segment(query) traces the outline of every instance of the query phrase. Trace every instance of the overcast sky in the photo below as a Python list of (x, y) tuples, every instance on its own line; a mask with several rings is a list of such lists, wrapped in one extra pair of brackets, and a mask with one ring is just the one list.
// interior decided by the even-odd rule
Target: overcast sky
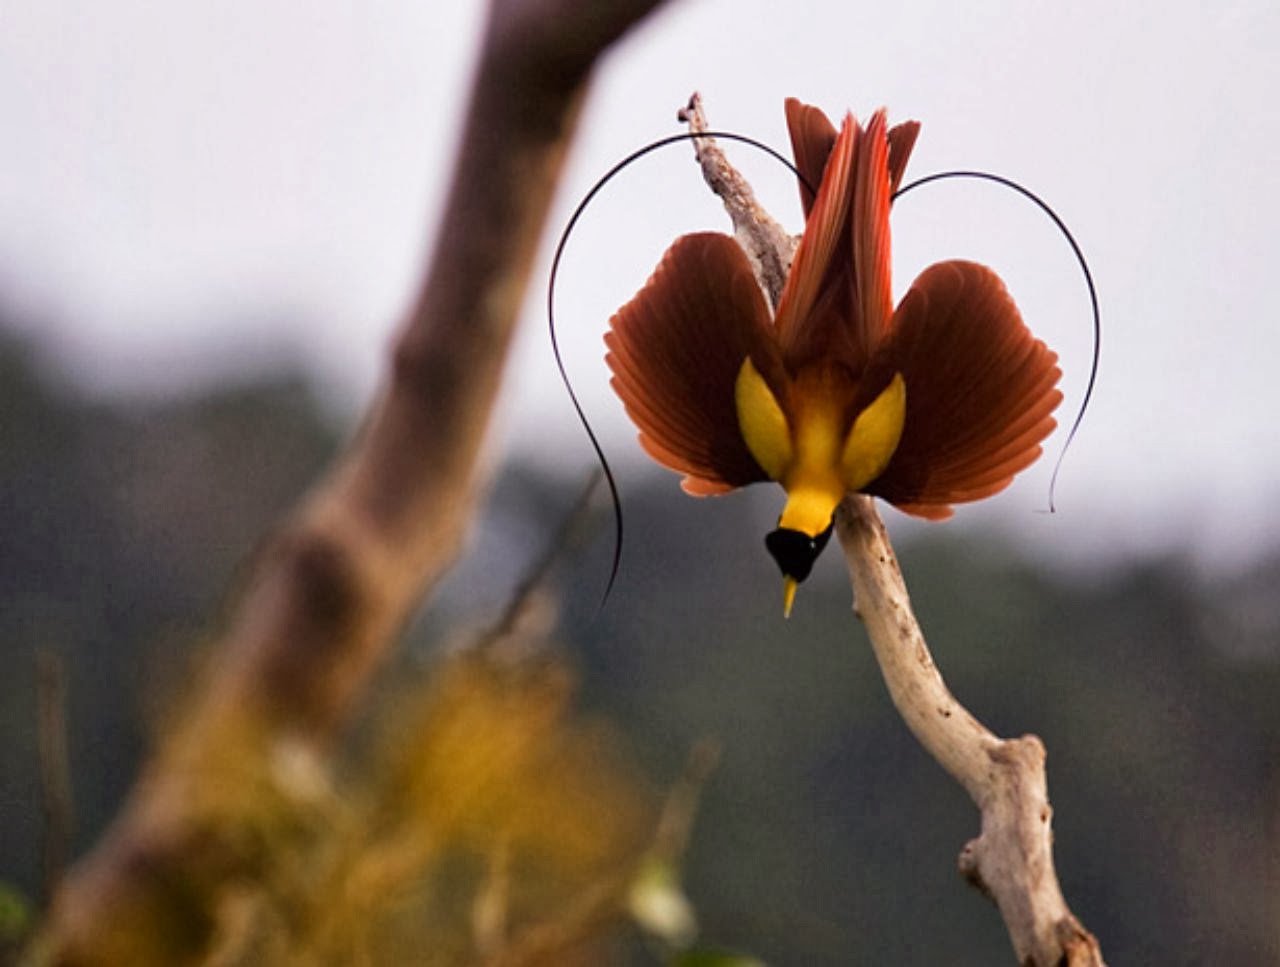
[[(1008, 493), (961, 517), (983, 526), (1012, 527), (1042, 545), (1070, 544), (1078, 555), (1122, 546), (1193, 546), (1227, 559), (1280, 540), (1280, 385), (1275, 297), (1280, 209), (1280, 5), (1268, 0), (1216, 3), (860, 3), (684, 0), (653, 18), (603, 65), (552, 227), (556, 230), (597, 175), (638, 144), (677, 130), (674, 110), (697, 88), (713, 122), (785, 147), (782, 98), (795, 94), (838, 115), (888, 106), (892, 119), (917, 118), (924, 124), (908, 177), (956, 167), (986, 169), (1018, 179), (1050, 201), (1075, 232), (1092, 263), (1104, 309), (1104, 347), (1097, 399), (1060, 476), (1057, 515), (1042, 515), (1052, 459), (1041, 462)], [(0, 0), (0, 298), (38, 324), (52, 350), (98, 388), (183, 385), (206, 373), (294, 358), (352, 403), (365, 398), (433, 236), (479, 26), (480, 5), (409, 2), (144, 2), (140, 0)], [(624, 477), (641, 472), (632, 433), (607, 389), (599, 339), (609, 314), (637, 290), (677, 234), (725, 225), (682, 145), (635, 166), (588, 213), (564, 263), (558, 304), (573, 377)], [(948, 183), (904, 197), (894, 213), (896, 291), (932, 260), (960, 256), (989, 263), (1006, 281), (1030, 327), (1062, 355), (1069, 417), (1085, 385), (1090, 336), (1087, 295), (1068, 248), (1036, 208), (988, 184)], [(585, 469), (592, 459), (553, 372), (541, 316), (546, 261), (535, 278), (498, 440)], [(777, 164), (730, 145), (768, 207), (795, 231), (802, 226), (794, 188)]]

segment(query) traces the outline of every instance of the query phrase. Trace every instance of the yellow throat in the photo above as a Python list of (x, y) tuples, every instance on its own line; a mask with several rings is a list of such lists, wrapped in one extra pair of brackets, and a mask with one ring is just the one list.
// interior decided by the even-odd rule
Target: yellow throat
[(789, 615), (798, 584), (805, 579), (826, 541), (835, 508), (844, 495), (862, 489), (886, 468), (899, 442), (905, 417), (905, 384), (901, 375), (896, 373), (886, 388), (847, 425), (847, 402), (854, 389), (840, 371), (824, 367), (804, 372), (788, 387), (791, 419), (749, 357), (741, 367), (734, 391), (740, 429), (750, 452), (770, 478), (780, 482), (788, 496), (776, 530), (766, 543), (784, 573), (784, 613)]

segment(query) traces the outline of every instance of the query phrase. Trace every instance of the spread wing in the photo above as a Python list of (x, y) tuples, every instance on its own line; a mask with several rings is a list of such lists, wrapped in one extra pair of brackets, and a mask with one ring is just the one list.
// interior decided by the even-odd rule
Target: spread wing
[(879, 373), (871, 380), (888, 379), (891, 372), (901, 372), (906, 386), (906, 413), (901, 441), (884, 472), (865, 489), (911, 514), (936, 519), (951, 516), (951, 504), (982, 499), (1003, 489), (1042, 453), (1040, 444), (1056, 425), (1051, 414), (1063, 397), (1056, 385), (1060, 375), (1055, 354), (1029, 332), (1002, 282), (991, 270), (971, 262), (951, 261), (929, 266), (913, 284), (896, 311), (887, 340), (871, 367)]
[(766, 377), (778, 371), (777, 352), (770, 339), (770, 314), (746, 256), (731, 237), (715, 233), (684, 235), (671, 246), (645, 287), (612, 317), (606, 337), (607, 363), (614, 374), (611, 383), (639, 431), (640, 444), (658, 463), (686, 475), (682, 485), (688, 492), (701, 495), (721, 493), (768, 477), (749, 452), (739, 427), (735, 399), (735, 381), (748, 355)]

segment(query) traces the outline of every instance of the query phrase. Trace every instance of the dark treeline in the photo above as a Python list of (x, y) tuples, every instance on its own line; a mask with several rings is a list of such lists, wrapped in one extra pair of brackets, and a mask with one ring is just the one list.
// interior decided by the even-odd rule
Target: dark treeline
[[(687, 884), (707, 938), (778, 964), (984, 964), (1008, 962), (1008, 944), (998, 917), (955, 874), (955, 854), (976, 831), (976, 813), (958, 788), (916, 747), (890, 706), (851, 604), (836, 554), (802, 592), (792, 621), (781, 620), (778, 580), (759, 543), (766, 524), (748, 497), (696, 502), (680, 495), (669, 476), (627, 480), (628, 542), (622, 576), (605, 610), (596, 611), (609, 549), (607, 507), (591, 540), (570, 550), (555, 579), (562, 603), (559, 636), (581, 672), (581, 704), (619, 725), (652, 776), (669, 781), (698, 737), (717, 736), (724, 757), (705, 794), (688, 859)], [(1271, 964), (1280, 962), (1280, 643), (1276, 641), (1280, 558), (1229, 579), (1206, 578), (1176, 560), (1155, 560), (1068, 583), (1010, 553), (942, 525), (899, 549), (921, 621), (954, 692), (981, 718), (1002, 734), (1036, 731), (1047, 742), (1060, 874), (1067, 897), (1115, 964)], [(89, 848), (117, 807), (237, 580), (237, 571), (265, 532), (330, 459), (340, 435), (325, 421), (305, 380), (285, 375), (164, 401), (87, 402), (42, 370), (32, 347), (8, 337), (0, 348), (0, 888), (41, 903), (41, 821), (36, 725), (36, 654), (44, 649), (65, 659), (76, 853)], [(416, 625), (401, 660), (422, 666), (453, 623), (492, 616), (573, 501), (577, 485), (511, 466), (500, 476), (469, 556)]]

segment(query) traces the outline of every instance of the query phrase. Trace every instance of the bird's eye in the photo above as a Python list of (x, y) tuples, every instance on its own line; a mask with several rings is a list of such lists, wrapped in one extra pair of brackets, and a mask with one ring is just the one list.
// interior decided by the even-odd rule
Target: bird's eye
[(765, 540), (766, 548), (777, 563), (783, 575), (791, 578), (798, 582), (802, 582), (808, 577), (817, 558), (829, 541), (833, 526), (829, 524), (826, 529), (816, 536), (811, 536), (800, 531), (787, 528), (778, 528), (768, 534)]

